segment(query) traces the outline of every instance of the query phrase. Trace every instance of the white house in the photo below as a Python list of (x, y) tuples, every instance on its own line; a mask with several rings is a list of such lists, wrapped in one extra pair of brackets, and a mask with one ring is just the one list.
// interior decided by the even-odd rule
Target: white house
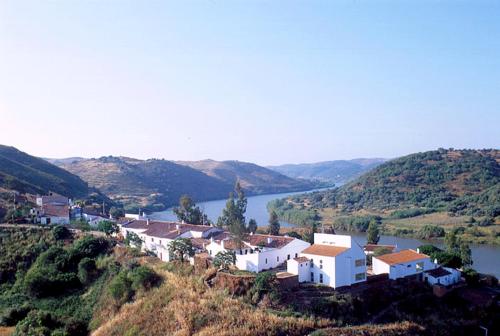
[(440, 285), (447, 286), (455, 284), (461, 281), (461, 272), (457, 270), (452, 268), (443, 267), (439, 267), (434, 269), (424, 272), (423, 276), (425, 281), (431, 285)]
[(372, 258), (373, 274), (379, 274), (388, 273), (390, 279), (396, 279), (417, 274), (437, 268), (439, 266), (432, 262), (429, 256), (410, 249), (409, 249), (398, 252), (384, 255)]
[(70, 214), (68, 205), (63, 205), (49, 204), (45, 203), (41, 209), (39, 220), (41, 224), (70, 224)]
[(190, 238), (195, 249), (201, 251), (208, 245), (212, 236), (216, 236), (223, 232), (220, 228), (209, 226), (159, 221), (152, 221), (148, 219), (144, 220), (128, 220), (119, 223), (120, 231), (125, 238), (129, 232), (137, 234), (143, 242), (142, 249), (153, 252), (163, 261), (171, 261), (168, 249), (168, 244), (172, 241), (178, 238)]
[(344, 235), (339, 235), (316, 233), (314, 235), (314, 244), (302, 251), (299, 257), (287, 263), (287, 272), (299, 275), (299, 282), (311, 282), (323, 284), (336, 288), (362, 282), (366, 280), (366, 257), (362, 247), (355, 242), (350, 236)]
[(82, 219), (83, 219), (87, 222), (92, 226), (97, 226), (100, 222), (107, 221), (115, 221), (111, 219), (100, 215), (96, 215), (87, 213), (83, 213), (82, 215)]
[(256, 234), (251, 234), (243, 241), (241, 246), (238, 246), (234, 240), (226, 233), (226, 237), (218, 238), (214, 237), (206, 247), (209, 254), (213, 257), (220, 252), (230, 250), (234, 251), (236, 255), (236, 268), (252, 272), (259, 272), (278, 267), (288, 260), (298, 257), (299, 253), (311, 245), (304, 241), (292, 237)]

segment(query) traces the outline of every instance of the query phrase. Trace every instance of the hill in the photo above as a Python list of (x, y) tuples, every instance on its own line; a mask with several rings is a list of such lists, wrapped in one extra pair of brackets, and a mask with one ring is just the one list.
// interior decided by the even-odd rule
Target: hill
[(224, 161), (202, 160), (200, 161), (178, 161), (177, 163), (196, 169), (225, 183), (232, 185), (238, 180), (243, 188), (251, 194), (275, 193), (296, 191), (312, 189), (319, 185), (307, 180), (292, 178), (267, 168), (251, 163), (236, 161)]
[(65, 196), (72, 197), (82, 197), (87, 195), (89, 191), (88, 185), (81, 178), (42, 159), (35, 157), (11, 147), (0, 145), (0, 187), (15, 190), (22, 193), (43, 194), (52, 191)]
[(314, 183), (292, 179), (253, 164), (243, 163), (234, 161), (228, 162), (204, 161), (179, 163), (166, 160), (140, 160), (131, 158), (110, 156), (96, 159), (72, 160), (61, 161), (61, 167), (75, 174), (113, 199), (122, 202), (129, 211), (136, 211), (138, 207), (147, 210), (158, 211), (177, 204), (179, 199), (183, 194), (187, 194), (197, 201), (202, 201), (226, 198), (229, 192), (233, 190), (235, 182), (239, 180), (247, 194), (256, 194), (305, 190), (314, 187)]
[(321, 181), (325, 182), (344, 183), (357, 177), (388, 160), (379, 158), (374, 158), (371, 159), (338, 160), (314, 163), (296, 164), (288, 164), (276, 166), (269, 166), (268, 168), (290, 177)]
[[(338, 229), (364, 231), (370, 219), (367, 215), (378, 216), (382, 220), (384, 233), (418, 237), (425, 236), (425, 226), (438, 226), (448, 230), (462, 226), (462, 234), (469, 242), (499, 244), (500, 225), (494, 225), (500, 215), (500, 151), (495, 149), (483, 150), (467, 150), (441, 149), (433, 151), (413, 154), (386, 162), (351, 182), (339, 188), (296, 196), (283, 200), (279, 200), (269, 205), (283, 219), (300, 224), (308, 225), (315, 221), (319, 220)], [(350, 225), (355, 222), (365, 224), (361, 225)], [(473, 227), (465, 229), (468, 225)]]

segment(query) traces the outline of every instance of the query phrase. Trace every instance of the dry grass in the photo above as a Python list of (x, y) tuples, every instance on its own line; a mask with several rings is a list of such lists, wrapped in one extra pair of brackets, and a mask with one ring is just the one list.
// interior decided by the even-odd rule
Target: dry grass
[[(333, 326), (332, 321), (324, 319), (317, 320), (304, 318), (288, 317), (280, 317), (272, 314), (261, 308), (256, 308), (243, 302), (241, 298), (229, 296), (225, 291), (214, 289), (207, 289), (203, 283), (201, 276), (184, 276), (165, 271), (159, 263), (151, 265), (165, 280), (161, 286), (146, 293), (134, 302), (123, 306), (116, 315), (103, 323), (92, 335), (97, 336), (125, 335), (129, 336), (138, 335), (239, 335), (274, 335), (278, 334), (295, 335), (301, 335), (306, 334), (315, 329)], [(98, 315), (113, 316), (112, 310), (104, 310)]]
[(9, 336), (13, 334), (15, 329), (15, 327), (1, 327), (0, 325), (0, 336)]

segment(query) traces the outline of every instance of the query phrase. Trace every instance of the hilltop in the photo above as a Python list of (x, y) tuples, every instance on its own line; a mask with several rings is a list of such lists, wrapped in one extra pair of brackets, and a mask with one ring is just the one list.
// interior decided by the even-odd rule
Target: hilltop
[(316, 185), (312, 182), (295, 180), (253, 164), (233, 161), (227, 162), (205, 161), (179, 163), (166, 160), (153, 159), (141, 160), (131, 158), (107, 156), (95, 159), (71, 160), (59, 160), (61, 167), (75, 174), (113, 199), (123, 203), (128, 211), (135, 211), (139, 207), (147, 210), (158, 211), (177, 204), (179, 199), (183, 194), (187, 194), (197, 201), (202, 201), (226, 198), (233, 189), (235, 183), (238, 179), (246, 192), (251, 195), (265, 193), (294, 191), (311, 189)]
[(269, 166), (268, 168), (290, 177), (295, 178), (299, 178), (334, 183), (343, 183), (351, 180), (387, 161), (386, 159), (378, 158), (369, 158), (366, 159), (338, 160), (314, 163), (292, 164), (288, 164), (276, 166)]
[(238, 180), (243, 188), (251, 194), (273, 193), (297, 191), (311, 189), (317, 187), (318, 185), (307, 180), (288, 177), (283, 174), (261, 166), (251, 163), (236, 161), (226, 161), (202, 160), (200, 161), (178, 161), (179, 164), (191, 167), (219, 180), (232, 185)]

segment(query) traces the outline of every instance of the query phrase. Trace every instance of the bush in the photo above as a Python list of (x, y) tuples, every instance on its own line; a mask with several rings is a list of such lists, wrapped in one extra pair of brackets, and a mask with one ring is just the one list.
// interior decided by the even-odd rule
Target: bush
[(129, 272), (129, 278), (131, 282), (131, 286), (133, 290), (137, 291), (141, 289), (147, 290), (159, 284), (161, 280), (160, 276), (155, 272), (149, 268), (145, 266), (140, 266), (135, 268)]
[(84, 258), (79, 262), (78, 267), (78, 278), (82, 284), (86, 285), (87, 284), (91, 283), (95, 278), (97, 273), (97, 269), (95, 260), (93, 259), (88, 258)]
[(444, 237), (445, 235), (445, 231), (442, 227), (431, 225), (426, 225), (417, 231), (417, 238), (422, 239), (427, 239), (440, 237)]
[(116, 301), (120, 305), (129, 301), (133, 297), (132, 283), (127, 276), (127, 271), (121, 271), (118, 275), (114, 277), (109, 286), (109, 291), (111, 295)]
[(70, 230), (67, 227), (59, 225), (52, 228), (52, 234), (55, 240), (62, 240), (66, 239), (71, 238), (72, 235)]
[(20, 321), (24, 319), (30, 311), (31, 307), (27, 306), (24, 306), (20, 307), (12, 308), (5, 310), (1, 316), (0, 314), (0, 326), (14, 326)]
[(468, 285), (474, 286), (478, 285), (480, 277), (479, 273), (473, 269), (466, 269), (462, 274), (464, 277)]
[(75, 242), (75, 243), (70, 251), (71, 259), (79, 261), (85, 257), (90, 258), (95, 258), (100, 255), (110, 252), (112, 245), (111, 241), (105, 238), (101, 237), (86, 236)]

